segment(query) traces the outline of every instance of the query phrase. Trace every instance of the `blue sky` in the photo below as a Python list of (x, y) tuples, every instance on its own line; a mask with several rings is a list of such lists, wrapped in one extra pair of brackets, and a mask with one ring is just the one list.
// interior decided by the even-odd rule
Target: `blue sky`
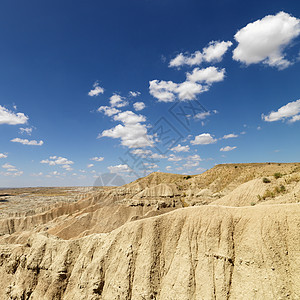
[(298, 1), (254, 1), (247, 3), (240, 1), (140, 1), (71, 1), (1, 1), (0, 9), (0, 187), (92, 185), (101, 173), (117, 172), (128, 182), (154, 171), (188, 174), (197, 174), (220, 163), (263, 162), (299, 162), (300, 96), (300, 5)]

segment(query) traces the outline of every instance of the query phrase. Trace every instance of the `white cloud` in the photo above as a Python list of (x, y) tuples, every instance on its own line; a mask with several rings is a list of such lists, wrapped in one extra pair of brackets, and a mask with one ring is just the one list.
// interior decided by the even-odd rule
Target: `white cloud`
[(203, 49), (203, 56), (205, 61), (210, 62), (220, 62), (222, 59), (224, 54), (227, 52), (228, 48), (232, 46), (232, 42), (230, 41), (225, 42), (225, 41), (220, 42), (216, 41), (211, 41), (207, 47)]
[(225, 135), (224, 134), (223, 139), (235, 138), (239, 136), (237, 135), (232, 133), (230, 134)]
[(150, 158), (157, 159), (163, 159), (168, 157), (165, 155), (160, 154), (156, 153), (153, 153), (150, 157)]
[(139, 149), (135, 149), (131, 151), (131, 153), (138, 156), (145, 157), (152, 155), (152, 151), (151, 150)]
[(120, 113), (113, 117), (115, 121), (120, 121), (124, 123), (125, 124), (134, 124), (142, 122), (145, 122), (146, 120), (145, 116), (141, 115), (138, 115), (131, 111), (125, 111)]
[(8, 164), (10, 163), (6, 163), (2, 165), (2, 168), (9, 169), (15, 169), (15, 166)]
[(190, 141), (191, 144), (196, 145), (205, 145), (215, 143), (217, 140), (212, 137), (209, 133), (203, 133), (203, 134), (196, 136), (194, 140)]
[(142, 94), (138, 91), (130, 91), (129, 94), (131, 97), (136, 97)]
[(178, 54), (175, 58), (170, 61), (169, 66), (170, 67), (179, 67), (185, 65), (192, 66), (201, 64), (203, 60), (203, 56), (201, 52), (199, 51), (195, 51), (194, 53), (190, 55), (186, 55), (186, 56), (182, 53)]
[(166, 170), (170, 171), (172, 168), (171, 166), (166, 166)]
[(0, 153), (0, 158), (7, 158), (7, 155), (2, 153)]
[(199, 166), (199, 162), (197, 161), (193, 162), (191, 161), (187, 161), (184, 165), (183, 163), (183, 167), (186, 168), (192, 168), (198, 166)]
[(173, 154), (170, 154), (169, 159), (168, 157), (168, 161), (173, 161), (177, 162), (182, 160), (182, 157), (178, 157)]
[(209, 112), (204, 112), (198, 113), (193, 117), (196, 119), (203, 120), (207, 117), (211, 115), (212, 114), (208, 111)]
[(64, 164), (66, 165), (62, 165), (62, 168), (66, 170), (67, 171), (71, 171), (74, 169), (72, 168), (71, 168), (69, 164)]
[(111, 173), (115, 173), (130, 172), (132, 171), (129, 167), (128, 165), (124, 164), (123, 165), (121, 164), (119, 165), (113, 166), (109, 166), (108, 168)]
[(19, 128), (20, 133), (22, 134), (27, 133), (25, 134), (31, 135), (32, 131), (32, 128), (26, 127), (28, 128)]
[(145, 122), (146, 118), (142, 115), (138, 115), (131, 111), (124, 111), (114, 116), (114, 121), (121, 121), (124, 125), (119, 124), (113, 128), (103, 131), (97, 138), (103, 137), (120, 138), (121, 140), (121, 144), (130, 148), (143, 148), (148, 146), (153, 148), (153, 137), (147, 134), (147, 127), (145, 124), (141, 124), (141, 122)]
[(284, 12), (280, 12), (275, 15), (269, 15), (252, 23), (250, 23), (236, 33), (234, 37), (238, 44), (237, 48), (234, 49), (233, 54), (233, 59), (244, 63), (247, 65), (261, 62), (270, 66), (276, 67), (280, 69), (284, 69), (293, 63), (286, 59), (286, 55), (284, 52), (285, 48), (300, 34), (300, 20)]
[(70, 160), (66, 159), (68, 158), (54, 156), (50, 156), (50, 158), (45, 160), (40, 161), (40, 163), (47, 164), (51, 165), (49, 166), (60, 165), (69, 165), (74, 164), (74, 162)]
[(199, 65), (203, 62), (219, 62), (222, 60), (223, 56), (231, 45), (232, 45), (232, 42), (228, 41), (227, 42), (223, 41), (219, 42), (220, 41), (211, 41), (208, 45), (207, 47), (203, 48), (202, 52), (198, 50), (193, 53), (189, 55), (189, 54), (184, 55), (183, 53), (178, 54), (175, 58), (170, 61), (169, 66), (170, 67), (180, 67), (184, 65), (191, 66)]
[(113, 107), (106, 106), (102, 106), (98, 108), (98, 112), (99, 112), (103, 111), (105, 115), (110, 116), (114, 115), (120, 112), (120, 110)]
[(89, 160), (91, 160), (95, 161), (100, 162), (104, 160), (104, 157), (94, 157)]
[(273, 111), (267, 115), (262, 114), (262, 119), (267, 122), (272, 122), (276, 121), (290, 119), (287, 121), (292, 122), (299, 121), (300, 119), (300, 99), (293, 102), (291, 102), (280, 108), (276, 111)]
[(170, 150), (174, 152), (187, 152), (191, 149), (190, 148), (188, 145), (184, 146), (183, 146), (180, 144), (179, 144), (175, 147), (174, 147), (171, 149)]
[(147, 168), (145, 169), (154, 169), (159, 167), (157, 164), (153, 163), (148, 163), (146, 162), (142, 164)]
[(15, 142), (20, 143), (24, 145), (40, 146), (41, 146), (45, 143), (41, 140), (39, 141), (33, 140), (23, 139), (17, 138), (15, 138), (11, 140), (11, 142)]
[(196, 155), (188, 156), (187, 158), (188, 160), (195, 161), (202, 161), (201, 157), (199, 155), (195, 154)]
[(207, 88), (197, 83), (189, 81), (185, 81), (185, 82), (178, 84), (177, 88), (173, 91), (178, 94), (178, 98), (181, 100), (192, 100), (196, 99), (196, 96), (201, 93), (208, 90), (207, 89)]
[(175, 83), (171, 81), (165, 81), (153, 80), (149, 82), (149, 90), (151, 95), (159, 101), (162, 102), (171, 102), (175, 101), (175, 96), (174, 92), (178, 85)]
[(14, 176), (12, 177), (21, 176), (23, 173), (23, 171), (18, 170), (15, 166), (7, 163), (6, 162), (3, 166), (2, 164), (2, 168), (6, 169), (6, 172), (0, 172), (1, 175), (6, 176)]
[(0, 124), (16, 125), (23, 124), (27, 123), (27, 122), (29, 118), (23, 113), (15, 113), (12, 111), (11, 111), (0, 105)]
[(171, 81), (163, 81), (153, 80), (150, 81), (149, 90), (150, 94), (154, 97), (160, 102), (174, 102), (177, 96), (181, 100), (194, 100), (198, 94), (202, 93), (208, 89), (199, 84), (187, 80), (182, 83), (178, 84)]
[(88, 95), (92, 97), (94, 96), (98, 96), (99, 94), (103, 94), (104, 92), (104, 88), (100, 87), (98, 81), (96, 81), (93, 85), (93, 89), (90, 90), (88, 94)]
[[(196, 68), (190, 73), (186, 73), (186, 77), (187, 79), (183, 82), (178, 84), (171, 81), (165, 81), (153, 80), (149, 82), (149, 90), (150, 94), (160, 102), (174, 102), (177, 96), (180, 101), (190, 100), (194, 100), (200, 94), (209, 90), (212, 83), (224, 80), (225, 74), (225, 69), (218, 69), (214, 67), (209, 67), (202, 69)], [(200, 81), (203, 84), (199, 84)]]
[(117, 94), (113, 94), (110, 98), (110, 103), (111, 107), (115, 107), (120, 108), (125, 106), (129, 104), (127, 103), (129, 102), (125, 101), (124, 97), (121, 97), (121, 96)]
[(145, 104), (142, 102), (135, 102), (133, 105), (134, 109), (137, 111), (143, 110), (145, 108)]
[(94, 167), (94, 164), (88, 164), (87, 167), (88, 168)]
[(197, 68), (193, 69), (192, 73), (187, 73), (187, 78), (189, 81), (196, 82), (204, 82), (208, 84), (215, 82), (223, 81), (225, 76), (225, 69), (219, 69), (215, 67), (211, 66), (206, 68), (201, 69)]
[(226, 152), (231, 151), (237, 148), (236, 146), (230, 147), (232, 146), (227, 146), (219, 149), (221, 150), (219, 151)]

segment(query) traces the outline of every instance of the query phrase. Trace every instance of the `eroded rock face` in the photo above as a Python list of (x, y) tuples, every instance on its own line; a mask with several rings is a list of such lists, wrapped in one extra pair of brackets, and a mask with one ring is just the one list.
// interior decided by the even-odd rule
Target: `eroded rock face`
[(0, 299), (7, 299), (173, 299), (298, 299), (300, 295), (299, 271), (300, 267), (300, 237), (299, 233), (300, 223), (300, 204), (290, 204), (281, 206), (242, 208), (232, 208), (209, 206), (185, 208), (153, 218), (128, 223), (108, 234), (93, 234), (83, 238), (72, 240), (63, 240), (40, 233), (32, 235), (25, 245), (1, 245), (1, 266)]
[[(217, 166), (203, 174), (195, 176), (186, 176), (162, 173), (154, 173), (122, 187), (106, 188), (83, 197), (79, 201), (59, 204), (32, 215), (0, 219), (0, 299), (162, 299), (252, 299), (300, 299), (300, 172), (299, 164), (243, 164), (237, 166), (231, 165)], [(281, 171), (282, 176), (276, 179), (272, 174)], [(266, 175), (270, 183), (263, 183)]]

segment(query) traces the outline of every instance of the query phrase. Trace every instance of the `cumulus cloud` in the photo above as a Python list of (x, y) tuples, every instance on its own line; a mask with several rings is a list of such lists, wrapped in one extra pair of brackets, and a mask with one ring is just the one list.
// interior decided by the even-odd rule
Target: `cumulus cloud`
[(177, 84), (171, 81), (165, 81), (153, 80), (149, 82), (149, 91), (152, 96), (157, 99), (161, 102), (171, 102), (175, 101), (175, 96), (174, 92), (178, 86)]
[(135, 149), (131, 151), (132, 154), (142, 157), (147, 157), (151, 155), (152, 155), (152, 151), (151, 150), (141, 149)]
[(47, 164), (51, 165), (49, 166), (60, 165), (69, 165), (74, 164), (74, 162), (70, 160), (66, 159), (68, 158), (54, 156), (50, 156), (50, 158), (45, 160), (40, 161), (40, 163)]
[(292, 123), (300, 120), (300, 99), (293, 102), (291, 102), (280, 108), (276, 111), (271, 112), (267, 115), (262, 114), (262, 119), (267, 122), (272, 122), (282, 120), (288, 120), (288, 122)]
[(135, 102), (133, 105), (134, 109), (137, 111), (143, 110), (145, 108), (145, 104), (142, 102)]
[(193, 73), (187, 73), (187, 79), (192, 82), (204, 82), (208, 84), (215, 82), (223, 81), (225, 76), (225, 69), (219, 69), (215, 67), (211, 66), (211, 67), (204, 68), (202, 69), (196, 68), (191, 72)]
[(171, 81), (165, 81), (153, 80), (149, 82), (149, 90), (150, 94), (160, 102), (174, 102), (177, 98), (182, 101), (189, 100), (194, 100), (200, 94), (209, 90), (212, 83), (224, 80), (225, 74), (225, 69), (218, 69), (214, 67), (209, 67), (203, 69), (195, 68), (191, 73), (186, 73), (186, 80), (181, 83), (175, 83)]
[(250, 23), (235, 34), (234, 38), (238, 42), (238, 46), (233, 50), (233, 59), (241, 62), (247, 65), (260, 62), (279, 69), (283, 69), (291, 65), (293, 63), (287, 59), (284, 51), (296, 37), (300, 35), (300, 20), (284, 12), (280, 12), (275, 15), (269, 15), (252, 23)]
[(96, 81), (93, 85), (93, 89), (90, 90), (88, 94), (88, 95), (92, 97), (94, 96), (98, 96), (99, 94), (103, 94), (104, 92), (104, 88), (100, 87), (98, 81)]
[(232, 146), (227, 146), (219, 149), (221, 150), (219, 151), (226, 152), (231, 151), (237, 148), (236, 146), (230, 147)]
[(223, 139), (235, 138), (239, 136), (237, 135), (232, 133), (230, 134), (225, 135), (224, 134)]
[(33, 129), (28, 127), (24, 128), (20, 128), (19, 130), (21, 134), (26, 134), (31, 135)]
[(224, 54), (227, 52), (228, 48), (232, 46), (232, 42), (230, 41), (225, 42), (225, 41), (220, 42), (216, 41), (211, 41), (207, 47), (203, 49), (203, 56), (205, 61), (210, 62), (220, 62), (222, 59)]
[(120, 95), (117, 94), (113, 94), (110, 98), (110, 103), (111, 107), (115, 107), (120, 108), (125, 106), (129, 104), (127, 103), (129, 102), (125, 101), (125, 98), (120, 96)]
[(11, 142), (15, 142), (20, 143), (24, 145), (40, 146), (41, 146), (45, 143), (41, 140), (39, 141), (33, 140), (23, 139), (17, 138), (15, 138), (11, 140)]
[(152, 148), (154, 143), (152, 136), (147, 134), (147, 126), (141, 123), (146, 121), (145, 117), (141, 115), (138, 115), (131, 111), (126, 111), (119, 113), (113, 117), (115, 121), (119, 121), (124, 124), (119, 124), (113, 128), (103, 131), (97, 138), (103, 137), (120, 138), (121, 140), (121, 144), (130, 148), (143, 148), (148, 146)]
[(167, 156), (162, 154), (154, 153), (150, 156), (150, 158), (157, 159), (162, 159), (167, 158)]
[(199, 155), (195, 154), (195, 155), (188, 156), (187, 159), (193, 161), (202, 161), (201, 157)]
[(2, 168), (9, 169), (15, 169), (15, 166), (8, 164), (10, 163), (6, 163), (2, 165)]
[(5, 170), (5, 172), (0, 172), (1, 175), (6, 176), (14, 176), (12, 177), (21, 176), (23, 173), (23, 171), (18, 170), (15, 166), (8, 163), (6, 163), (2, 165), (2, 168), (6, 169)]
[(87, 167), (88, 168), (94, 167), (94, 164), (88, 164)]
[(7, 158), (7, 155), (3, 153), (0, 153), (0, 158)]
[(212, 144), (216, 142), (217, 140), (212, 137), (211, 134), (207, 133), (203, 133), (203, 134), (196, 136), (195, 139), (190, 141), (191, 144), (196, 145), (203, 145)]
[(182, 53), (178, 54), (175, 58), (170, 61), (169, 66), (170, 67), (179, 67), (185, 65), (192, 66), (201, 64), (203, 60), (203, 56), (201, 52), (200, 51), (196, 51), (190, 55), (185, 55)]
[(27, 122), (29, 118), (23, 113), (15, 113), (12, 111), (11, 111), (0, 105), (0, 124), (17, 125), (23, 124), (27, 123)]
[(227, 42), (223, 41), (219, 42), (220, 41), (211, 41), (208, 45), (207, 47), (203, 48), (202, 52), (198, 50), (191, 54), (187, 54), (185, 55), (182, 53), (179, 54), (169, 62), (169, 67), (180, 67), (185, 65), (190, 66), (194, 66), (199, 65), (203, 62), (220, 62), (230, 46), (232, 45), (232, 42), (228, 41)]
[(105, 115), (110, 116), (114, 115), (120, 112), (120, 110), (113, 107), (106, 106), (102, 106), (98, 108), (98, 112), (103, 112)]
[(182, 157), (177, 157), (176, 155), (172, 154), (171, 153), (168, 159), (168, 161), (172, 161), (177, 162), (182, 160)]
[(94, 157), (89, 160), (91, 160), (95, 161), (100, 162), (104, 160), (104, 157)]
[(130, 172), (132, 171), (130, 167), (128, 165), (124, 164), (118, 164), (120, 165), (110, 166), (108, 168), (111, 173), (117, 173)]
[(179, 144), (175, 147), (171, 148), (171, 151), (176, 152), (187, 152), (191, 149), (190, 148), (188, 145), (184, 146), (183, 146), (180, 144)]

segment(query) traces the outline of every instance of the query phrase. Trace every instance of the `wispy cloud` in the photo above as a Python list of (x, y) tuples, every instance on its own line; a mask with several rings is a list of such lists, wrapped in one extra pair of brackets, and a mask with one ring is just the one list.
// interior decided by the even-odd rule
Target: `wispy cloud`
[(10, 141), (12, 142), (20, 143), (24, 145), (39, 146), (41, 146), (45, 143), (41, 140), (39, 141), (33, 140), (23, 139), (17, 138), (15, 138)]

